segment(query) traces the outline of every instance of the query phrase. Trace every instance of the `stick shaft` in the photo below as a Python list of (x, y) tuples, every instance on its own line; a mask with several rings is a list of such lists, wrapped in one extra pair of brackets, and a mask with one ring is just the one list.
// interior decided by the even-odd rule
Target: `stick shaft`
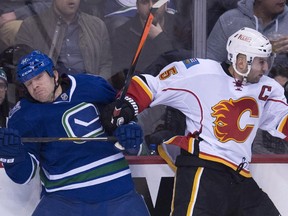
[(28, 142), (34, 142), (38, 143), (49, 142), (73, 141), (79, 142), (86, 141), (102, 141), (113, 142), (117, 142), (117, 139), (114, 137), (25, 137), (21, 138), (21, 140), (23, 143)]
[(117, 101), (113, 115), (113, 117), (117, 117), (120, 113), (123, 102), (129, 87), (130, 82), (133, 75), (135, 71), (136, 65), (143, 47), (146, 40), (148, 36), (150, 29), (152, 23), (154, 18), (154, 14), (157, 10), (160, 7), (168, 1), (169, 0), (159, 0), (153, 5), (147, 18), (146, 21), (137, 49), (130, 67), (128, 71), (124, 86), (121, 92), (121, 94), (118, 100)]

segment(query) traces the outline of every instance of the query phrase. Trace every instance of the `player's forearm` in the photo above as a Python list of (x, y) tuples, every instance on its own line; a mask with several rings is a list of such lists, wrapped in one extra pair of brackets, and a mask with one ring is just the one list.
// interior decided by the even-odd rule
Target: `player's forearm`
[(149, 107), (150, 103), (152, 102), (153, 96), (151, 91), (148, 86), (146, 82), (145, 77), (141, 76), (134, 76), (132, 79), (127, 92), (127, 96), (128, 96), (134, 100), (138, 106), (139, 113), (143, 111), (145, 108)]
[(27, 154), (25, 160), (21, 162), (12, 164), (4, 164), (5, 171), (9, 178), (16, 183), (20, 184), (24, 184), (27, 183), (34, 177), (36, 169), (36, 163), (34, 163), (32, 158), (30, 157), (28, 153)]

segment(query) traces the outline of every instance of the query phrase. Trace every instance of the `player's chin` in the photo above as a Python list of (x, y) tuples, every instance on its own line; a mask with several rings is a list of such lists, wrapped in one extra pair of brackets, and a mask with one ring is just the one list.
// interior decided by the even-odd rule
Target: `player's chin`
[(50, 102), (51, 101), (47, 99), (47, 96), (42, 95), (38, 95), (34, 97), (35, 100), (39, 102), (44, 103)]

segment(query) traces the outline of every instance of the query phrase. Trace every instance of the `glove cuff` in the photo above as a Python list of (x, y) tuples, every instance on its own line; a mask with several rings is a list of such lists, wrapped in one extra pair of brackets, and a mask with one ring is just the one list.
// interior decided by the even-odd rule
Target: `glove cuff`
[(125, 96), (124, 100), (125, 98), (125, 101), (129, 102), (126, 104), (130, 104), (129, 105), (134, 111), (134, 116), (137, 116), (139, 112), (138, 106), (136, 102), (135, 103), (134, 99), (128, 96)]
[[(16, 153), (13, 155), (14, 154), (7, 155), (3, 157), (4, 156), (0, 156), (0, 162), (2, 162), (4, 164), (14, 164), (22, 162), (26, 160), (27, 156), (29, 157), (29, 155), (26, 149), (22, 146), (20, 146)], [(21, 145), (23, 145), (22, 143)]]

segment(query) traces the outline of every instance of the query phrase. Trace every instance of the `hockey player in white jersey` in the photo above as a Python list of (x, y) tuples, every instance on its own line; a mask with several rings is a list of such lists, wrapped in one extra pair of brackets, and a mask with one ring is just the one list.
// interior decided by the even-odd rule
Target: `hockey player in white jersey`
[(93, 216), (97, 215), (106, 216), (150, 216), (149, 212), (141, 195), (136, 192), (129, 167), (122, 152), (114, 146), (114, 142), (98, 141), (75, 141), (51, 142), (35, 143), (31, 142), (21, 143), (21, 136), (42, 138), (47, 137), (86, 137), (103, 138), (113, 134), (127, 151), (139, 150), (142, 139), (141, 127), (134, 123), (125, 124), (109, 134), (103, 128), (99, 118), (101, 114), (101, 107), (115, 100), (116, 92), (107, 81), (98, 76), (85, 74), (59, 76), (58, 72), (54, 67), (52, 60), (46, 55), (38, 51), (33, 51), (21, 59), (18, 65), (17, 72), (18, 79), (24, 86), (27, 91), (27, 96), (19, 101), (10, 113), (7, 129), (0, 128), (0, 161), (3, 162), (6, 173), (14, 182), (21, 184), (28, 183), (35, 175), (38, 165), (40, 169), (40, 176), (43, 190), (40, 202), (34, 212), (32, 216)]
[[(146, 74), (139, 75), (132, 78), (126, 97), (129, 101), (137, 103), (139, 112), (150, 106), (155, 106), (160, 104), (173, 107), (181, 111), (186, 117), (186, 136), (174, 136), (164, 142), (168, 145), (176, 145), (181, 147), (181, 153), (177, 158), (175, 163), (177, 167), (173, 200), (171, 207), (171, 216), (213, 216), (276, 216), (281, 215), (266, 193), (261, 190), (253, 179), (249, 170), (249, 163), (251, 159), (251, 146), (258, 128), (269, 131), (272, 135), (288, 140), (288, 108), (282, 87), (274, 80), (266, 76), (273, 62), (272, 48), (268, 39), (260, 33), (252, 29), (244, 28), (231, 35), (227, 43), (228, 59), (230, 63), (221, 63), (207, 59), (189, 59), (171, 63), (161, 70), (158, 76), (154, 77)], [(111, 110), (103, 120), (105, 128), (115, 128), (118, 117), (130, 121), (125, 112), (113, 117), (116, 120), (111, 123), (111, 114), (115, 104), (113, 103), (106, 108)], [(131, 115), (136, 113), (131, 107)]]

